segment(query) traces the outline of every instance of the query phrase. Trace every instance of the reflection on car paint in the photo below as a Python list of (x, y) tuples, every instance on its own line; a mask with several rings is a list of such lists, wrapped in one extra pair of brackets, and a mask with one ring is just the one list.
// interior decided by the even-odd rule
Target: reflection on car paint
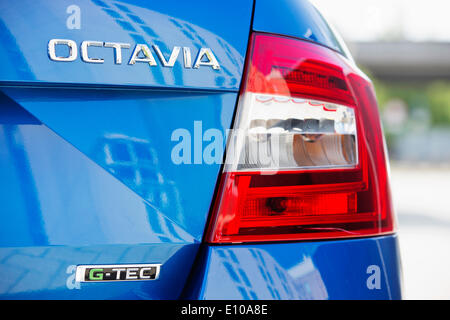
[[(171, 152), (174, 144), (170, 141), (172, 132), (178, 128), (190, 128), (196, 119), (202, 119), (204, 130), (215, 128), (221, 130), (224, 134), (230, 123), (237, 94), (231, 93), (213, 94), (108, 90), (53, 89), (49, 88), (18, 89), (4, 88), (3, 90), (13, 102), (29, 112), (64, 141), (77, 149), (124, 184), (145, 202), (164, 214), (169, 219), (174, 222), (200, 241), (204, 228), (220, 165), (175, 165), (171, 159)], [(105, 152), (105, 145), (111, 137), (122, 137), (148, 143), (146, 145), (135, 143), (133, 148), (148, 147), (158, 165), (151, 168), (148, 160), (145, 164), (141, 161), (135, 164), (142, 167), (137, 175), (132, 159), (124, 166), (115, 166)], [(119, 158), (113, 159), (118, 164), (134, 157), (128, 150), (129, 146), (118, 143), (116, 146)], [(156, 192), (150, 193), (149, 189), (155, 180), (160, 181)], [(163, 198), (167, 196), (176, 202), (166, 205)], [(160, 191), (166, 192), (162, 196), (156, 195)], [(182, 211), (177, 203), (181, 202)], [(160, 183), (164, 184), (163, 190)]]
[[(253, 244), (238, 244), (207, 247), (201, 256), (200, 264), (205, 268), (196, 271), (189, 290), (186, 294), (186, 298), (215, 299), (256, 299), (325, 299), (401, 299), (401, 278), (397, 240), (397, 236), (390, 236), (347, 240), (343, 241), (336, 240), (317, 242), (297, 242)], [(368, 267), (378, 266), (380, 287), (374, 289), (366, 285), (372, 275), (367, 272)]]
[[(165, 288), (172, 286), (181, 292), (184, 282), (179, 278), (170, 277), (171, 272), (176, 272), (177, 264), (188, 262), (187, 254), (195, 256), (196, 245), (172, 244), (167, 246), (154, 245), (130, 246), (126, 245), (104, 246), (74, 247), (59, 246), (41, 247), (24, 247), (0, 248), (0, 272), (3, 276), (0, 282), (0, 299), (33, 299), (41, 297), (48, 299), (72, 299), (87, 298), (98, 299), (100, 291), (105, 298), (114, 299), (166, 299), (171, 297)], [(96, 285), (75, 282), (75, 266), (81, 264), (125, 264), (132, 263), (136, 261), (152, 262), (157, 261), (162, 263), (160, 276), (162, 281), (158, 281), (154, 283), (142, 282), (114, 284), (104, 283), (99, 289)]]
[[(255, 248), (234, 250), (224, 249), (216, 249), (213, 254), (219, 257), (214, 263), (220, 265), (223, 272), (224, 282), (230, 281), (234, 283), (234, 287), (239, 293), (240, 298), (246, 300), (250, 299), (254, 300), (259, 299), (328, 299), (328, 294), (319, 271), (315, 267), (311, 257), (304, 256), (301, 261), (289, 269), (283, 268), (267, 251)], [(218, 258), (213, 256), (212, 259)]]
[[(174, 181), (168, 180), (164, 178), (163, 173), (159, 165), (158, 153), (151, 145), (149, 141), (141, 139), (118, 134), (111, 134), (105, 136), (102, 142), (105, 155), (105, 168), (115, 175), (120, 176), (125, 184), (142, 195), (142, 197), (163, 212), (171, 211), (177, 213), (177, 220), (184, 224), (185, 215), (181, 202), (179, 192)], [(177, 234), (173, 227), (158, 215), (159, 223), (154, 224), (163, 229), (171, 230), (170, 235), (177, 238)], [(161, 234), (163, 237), (168, 235)]]
[(144, 201), (103, 169), (98, 166), (6, 96), (1, 95), (0, 140), (3, 147), (0, 156), (0, 173), (2, 185), (9, 187), (1, 193), (2, 213), (14, 214), (15, 219), (3, 220), (1, 227), (1, 246), (36, 245), (71, 245), (119, 243), (189, 243), (194, 241), (193, 237), (182, 228), (164, 215), (160, 210)]
[[(93, 1), (85, 4), (82, 10), (90, 15), (82, 14), (84, 21), (83, 26), (74, 33), (67, 31), (54, 20), (50, 20), (50, 24), (39, 23), (39, 31), (32, 40), (23, 30), (29, 28), (29, 24), (24, 26), (13, 16), (1, 13), (20, 11), (20, 7), (26, 4), (22, 2), (9, 3), (7, 10), (3, 10), (0, 4), (0, 37), (9, 43), (7, 52), (0, 52), (1, 60), (15, 68), (0, 69), (0, 81), (28, 81), (70, 83), (129, 85), (188, 87), (238, 90), (243, 67), (245, 52), (239, 52), (223, 38), (216, 34), (187, 21), (139, 6), (119, 1)], [(90, 47), (92, 57), (104, 59), (105, 64), (84, 64), (79, 60), (66, 63), (56, 63), (47, 57), (47, 50), (24, 50), (24, 47), (36, 46), (40, 48), (42, 43), (46, 43), (52, 38), (44, 36), (52, 34), (58, 29), (59, 38), (73, 40), (78, 43), (85, 40), (98, 41), (116, 41), (130, 44), (131, 48), (122, 50), (124, 62), (122, 66), (113, 64), (113, 49), (107, 48)], [(201, 47), (211, 48), (222, 67), (217, 71), (209, 67), (183, 69), (182, 54), (178, 55), (178, 61), (173, 68), (165, 68), (161, 65), (151, 66), (142, 63), (131, 66), (126, 63), (135, 44), (158, 45), (166, 59), (174, 46), (190, 47), (193, 62)], [(63, 2), (58, 3), (39, 1), (39, 10), (47, 10), (53, 17), (57, 11), (52, 6), (63, 6)], [(19, 62), (27, 67), (18, 74), (12, 74)], [(95, 23), (102, 22), (94, 28), (92, 17), (96, 17)], [(239, 36), (243, 41), (247, 41), (247, 37)], [(38, 4), (34, 2), (28, 4), (33, 7)]]

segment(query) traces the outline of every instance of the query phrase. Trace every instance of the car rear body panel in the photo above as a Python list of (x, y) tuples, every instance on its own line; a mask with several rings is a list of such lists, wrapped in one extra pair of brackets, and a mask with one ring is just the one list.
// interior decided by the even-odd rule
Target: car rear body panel
[[(2, 64), (0, 71), (0, 201), (0, 271), (9, 276), (0, 283), (0, 298), (83, 298), (96, 299), (119, 298), (172, 299), (179, 297), (201, 242), (221, 163), (205, 164), (202, 157), (203, 150), (210, 142), (203, 140), (203, 134), (212, 128), (223, 137), (230, 127), (236, 103), (250, 28), (253, 1), (234, 1), (218, 4), (201, 1), (189, 7), (176, 1), (166, 1), (157, 4), (134, 1), (80, 1), (81, 29), (66, 28), (66, 8), (74, 3), (70, 1), (23, 1), (0, 3), (0, 57)], [(83, 284), (79, 288), (72, 285), (75, 264), (136, 264), (140, 263), (163, 264), (157, 281)], [(164, 67), (153, 50), (157, 66), (145, 63), (127, 64), (136, 43), (146, 43), (153, 51), (152, 44), (158, 45), (167, 60), (174, 46), (190, 47), (193, 63), (200, 48), (210, 48), (220, 63), (219, 71), (207, 66), (184, 68), (182, 50), (173, 68)], [(113, 48), (89, 48), (89, 54), (106, 60), (100, 64), (82, 62), (79, 51), (77, 60), (69, 62), (50, 61), (47, 49), (49, 39), (72, 39), (80, 46), (82, 41), (89, 40), (129, 43), (132, 48), (123, 51), (123, 64), (115, 64)], [(186, 138), (194, 151), (189, 155), (190, 164), (176, 164), (172, 158), (173, 147), (181, 141), (177, 128), (193, 134)], [(217, 158), (222, 158), (223, 150), (218, 149)], [(234, 21), (233, 28), (229, 28), (229, 18)], [(218, 144), (225, 146), (225, 139)]]
[[(201, 259), (197, 264), (202, 267), (195, 270), (194, 277), (185, 293), (187, 298), (196, 299), (303, 299), (401, 299), (401, 276), (397, 236), (385, 236), (381, 237), (340, 241), (330, 241), (291, 243), (214, 246), (205, 247)], [(379, 288), (375, 285), (378, 280)]]
[[(158, 87), (169, 88), (228, 90), (234, 91), (238, 90), (240, 82), (250, 27), (252, 4), (251, 0), (229, 2), (216, 4), (205, 1), (199, 1), (189, 8), (176, 1), (164, 1), (157, 5), (140, 1), (80, 1), (78, 5), (80, 9), (80, 29), (67, 29), (66, 24), (69, 17), (65, 10), (74, 3), (68, 0), (60, 1), (42, 0), (38, 1), (22, 0), (20, 1), (5, 1), (0, 4), (1, 29), (0, 36), (2, 43), (0, 54), (2, 65), (0, 72), (0, 81), (13, 84), (60, 84), (82, 86)], [(82, 41), (93, 41), (126, 43), (130, 45), (130, 49), (122, 49), (122, 64), (115, 64), (113, 48), (97, 47), (89, 47), (89, 56), (104, 59), (104, 63), (87, 63), (82, 60), (79, 48), (77, 58), (70, 62), (56, 62), (49, 59), (47, 47), (50, 39), (70, 39), (80, 45)], [(168, 60), (174, 46), (190, 48), (193, 64), (200, 48), (210, 48), (220, 63), (220, 70), (213, 70), (209, 67), (184, 68), (182, 51), (173, 67), (163, 67), (156, 54), (152, 49), (152, 45), (157, 45)], [(135, 44), (147, 44), (156, 60), (157, 66), (150, 66), (146, 63), (128, 64)], [(67, 56), (68, 50), (63, 47), (57, 49), (58, 56)], [(234, 22), (231, 29), (229, 25), (230, 20)], [(214, 16), (207, 12), (215, 12)]]
[(252, 27), (254, 31), (271, 33), (295, 37), (318, 43), (343, 53), (343, 46), (339, 39), (315, 7), (307, 0), (279, 0), (275, 6), (272, 0), (257, 0), (255, 3), (255, 9), (253, 25)]

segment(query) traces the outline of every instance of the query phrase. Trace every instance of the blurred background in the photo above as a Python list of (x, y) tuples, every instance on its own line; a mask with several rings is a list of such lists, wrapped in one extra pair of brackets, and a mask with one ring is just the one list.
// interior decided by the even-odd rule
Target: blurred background
[(359, 66), (373, 79), (376, 90), (391, 162), (391, 187), (399, 224), (400, 244), (404, 276), (404, 299), (450, 299), (450, 20), (448, 16), (450, 9), (450, 0), (311, 0), (343, 37)]

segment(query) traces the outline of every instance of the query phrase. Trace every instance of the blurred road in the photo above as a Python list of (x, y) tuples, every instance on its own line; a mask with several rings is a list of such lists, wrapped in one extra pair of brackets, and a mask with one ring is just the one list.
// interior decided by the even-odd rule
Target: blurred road
[(438, 168), (415, 166), (398, 166), (392, 165), (391, 170), (392, 193), (399, 222), (400, 247), (404, 274), (404, 299), (450, 299), (450, 168)]

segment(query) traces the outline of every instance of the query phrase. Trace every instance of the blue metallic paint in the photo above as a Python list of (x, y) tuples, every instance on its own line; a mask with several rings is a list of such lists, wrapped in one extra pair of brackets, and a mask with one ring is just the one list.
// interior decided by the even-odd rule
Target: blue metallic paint
[[(0, 95), (0, 143), (4, 146), (0, 153), (1, 212), (0, 243), (7, 257), (14, 246), (20, 254), (23, 247), (36, 247), (49, 246), (55, 254), (65, 256), (64, 252), (84, 246), (89, 252), (93, 246), (103, 245), (104, 252), (115, 251), (115, 245), (136, 245), (136, 255), (130, 255), (126, 261), (119, 259), (115, 263), (164, 263), (163, 273), (186, 277), (202, 236), (220, 165), (175, 165), (170, 159), (171, 148), (170, 135), (174, 129), (192, 124), (194, 120), (203, 120), (203, 128), (229, 128), (236, 94), (216, 94), (123, 92), (76, 90), (28, 89), (3, 88), (10, 96)], [(164, 277), (147, 285), (147, 298), (176, 298), (185, 281), (178, 283)], [(93, 264), (91, 260), (72, 258), (70, 253), (60, 260), (60, 270), (39, 268), (34, 276), (38, 278), (53, 278), (60, 288), (65, 285), (64, 270), (70, 264)], [(35, 291), (36, 283), (18, 278), (17, 282), (0, 285), (0, 295), (7, 298), (12, 292), (28, 298), (27, 291)], [(189, 247), (190, 256), (181, 255), (182, 259), (168, 269), (164, 260), (176, 259), (174, 246), (178, 248)], [(15, 267), (32, 269), (32, 265), (15, 263), (11, 265), (8, 258), (0, 262), (0, 269), (5, 272)], [(40, 296), (35, 293), (29, 297), (54, 297), (53, 288), (42, 285), (39, 289)], [(149, 255), (144, 259), (138, 248), (145, 251), (149, 244), (156, 255)], [(122, 297), (126, 297), (133, 285), (123, 285)], [(92, 298), (88, 290), (81, 290), (77, 297)], [(108, 290), (95, 298), (113, 297)], [(74, 295), (63, 291), (60, 298)], [(108, 263), (97, 258), (96, 263)], [(41, 265), (47, 261), (43, 256)], [(141, 180), (135, 179), (138, 172)]]
[[(64, 141), (73, 148), (78, 150), (142, 198), (188, 231), (197, 241), (201, 240), (220, 165), (216, 164), (207, 165), (203, 164), (178, 165), (173, 163), (171, 156), (172, 148), (179, 142), (171, 140), (172, 132), (179, 128), (185, 128), (193, 132), (194, 121), (201, 120), (203, 132), (210, 128), (220, 129), (223, 136), (230, 125), (237, 94), (231, 93), (160, 92), (136, 91), (45, 89), (30, 89), (4, 88), (3, 91), (17, 103), (17, 108), (24, 108), (45, 125), (47, 131), (53, 131), (59, 136), (61, 147)], [(34, 146), (20, 146), (25, 150)], [(191, 137), (192, 147), (195, 137)], [(42, 190), (43, 194), (52, 190)], [(60, 177), (54, 174), (56, 180)], [(51, 145), (49, 140), (46, 145)], [(68, 196), (59, 195), (64, 198)]]
[[(298, 243), (264, 244), (217, 246), (207, 246), (197, 263), (199, 267), (195, 269), (194, 276), (185, 292), (186, 298), (197, 299), (401, 299), (401, 274), (397, 240), (397, 236), (383, 236), (385, 237), (337, 241), (308, 242)], [(367, 273), (367, 268), (372, 265), (380, 266), (380, 289), (368, 289), (367, 280), (372, 273)]]
[(341, 43), (327, 23), (316, 8), (308, 0), (277, 0), (275, 6), (273, 1), (269, 0), (256, 0), (254, 18), (252, 29), (255, 31), (273, 33), (291, 36), (304, 39), (322, 44), (340, 52), (344, 53)]
[[(179, 297), (201, 241), (220, 166), (216, 164), (175, 165), (171, 160), (171, 150), (177, 142), (170, 139), (174, 129), (183, 128), (191, 131), (195, 121), (202, 121), (203, 132), (210, 128), (220, 130), (223, 136), (230, 126), (237, 97), (250, 26), (252, 1), (232, 1), (221, 5), (202, 1), (180, 16), (173, 13), (174, 2), (166, 1), (155, 7), (146, 2), (130, 1), (79, 1), (82, 11), (82, 25), (80, 30), (66, 30), (66, 8), (73, 1), (0, 1), (0, 57), (2, 64), (0, 71), (0, 222), (0, 273), (12, 275), (0, 282), (0, 298), (127, 298), (166, 299)], [(167, 56), (173, 45), (190, 46), (193, 53), (201, 47), (211, 47), (222, 67), (218, 72), (211, 68), (183, 69), (181, 55), (174, 68), (152, 67), (144, 64), (126, 65), (129, 53), (124, 54), (124, 65), (114, 65), (111, 48), (101, 52), (92, 51), (92, 55), (109, 53), (102, 65), (83, 63), (81, 59), (68, 63), (51, 61), (47, 56), (47, 43), (50, 38), (69, 38), (77, 41), (94, 40), (157, 44)], [(81, 290), (71, 290), (65, 284), (70, 275), (65, 272), (72, 264), (163, 263), (160, 280), (144, 283), (82, 284)], [(228, 26), (228, 20), (235, 13), (237, 21), (231, 30)], [(210, 10), (218, 12), (213, 17), (204, 13)]]
[[(67, 246), (24, 247), (4, 248), (0, 249), (0, 271), (3, 276), (0, 283), (0, 299), (173, 299), (178, 297), (186, 281), (187, 273), (179, 271), (191, 264), (198, 249), (198, 244), (168, 244), (163, 245), (155, 244), (113, 245)], [(80, 283), (79, 287), (74, 286), (74, 266), (80, 264), (120, 264), (135, 263), (140, 262), (156, 262), (164, 264), (159, 279), (154, 281), (89, 283)]]
[[(232, 0), (219, 3), (201, 0), (184, 11), (174, 10), (179, 5), (178, 1), (161, 1), (156, 8), (152, 3), (141, 1), (131, 1), (85, 0), (77, 2), (81, 10), (81, 29), (66, 29), (66, 8), (74, 3), (70, 0), (53, 1), (49, 0), (0, 1), (0, 39), (2, 43), (0, 58), (2, 65), (0, 72), (0, 81), (10, 83), (53, 84), (57, 83), (83, 85), (108, 86), (112, 85), (129, 86), (184, 88), (224, 90), (238, 90), (250, 28), (252, 1)], [(202, 66), (198, 69), (182, 67), (183, 58), (181, 53), (174, 68), (162, 67), (161, 62), (151, 67), (146, 63), (127, 64), (135, 43), (156, 44), (167, 57), (175, 46), (190, 46), (193, 61), (200, 47), (210, 47), (220, 63), (220, 70), (214, 70), (210, 67)], [(101, 64), (93, 64), (82, 62), (79, 53), (77, 60), (70, 62), (52, 62), (47, 55), (47, 42), (54, 38), (75, 40), (79, 46), (82, 40), (129, 43), (133, 47), (129, 49), (123, 49), (123, 64), (114, 65), (114, 51), (110, 48), (91, 47), (89, 52), (92, 57), (104, 58), (105, 62)], [(229, 21), (233, 21), (233, 27), (230, 26)]]

